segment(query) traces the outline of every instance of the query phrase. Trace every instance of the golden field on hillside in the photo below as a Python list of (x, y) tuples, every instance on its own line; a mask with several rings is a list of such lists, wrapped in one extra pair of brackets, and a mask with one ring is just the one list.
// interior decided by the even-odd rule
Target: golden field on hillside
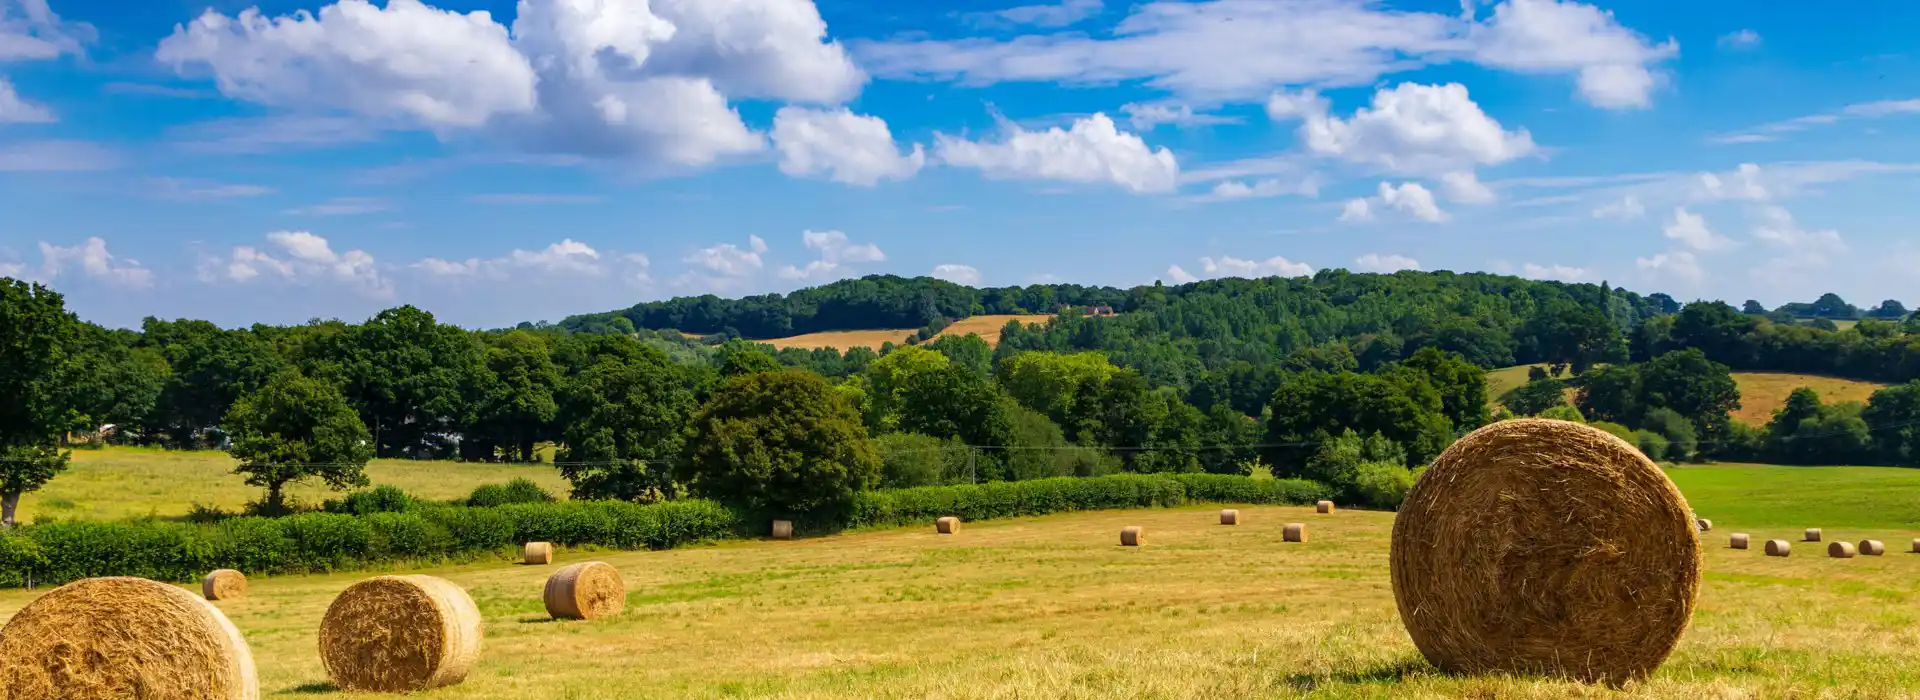
[[(901, 344), (918, 329), (882, 329), (876, 330), (836, 331), (813, 333), (761, 341), (782, 349), (790, 348), (813, 349), (825, 347), (843, 351), (855, 347), (864, 346), (876, 350), (886, 343)], [(1008, 321), (1044, 324), (1054, 316), (1045, 314), (1031, 315), (986, 315), (970, 317), (955, 322), (936, 336), (978, 334), (991, 345), (997, 345), (1002, 330)]]

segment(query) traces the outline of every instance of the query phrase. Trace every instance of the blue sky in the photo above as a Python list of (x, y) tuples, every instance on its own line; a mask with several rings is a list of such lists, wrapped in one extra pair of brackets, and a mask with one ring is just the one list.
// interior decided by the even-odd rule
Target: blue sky
[(1122, 285), (1345, 268), (1486, 270), (1774, 305), (1835, 291), (1864, 306), (1889, 297), (1920, 303), (1920, 241), (1908, 226), (1920, 209), (1919, 5), (1887, 1), (1821, 9), (1753, 1), (1660, 2), (1263, 0), (902, 3), (843, 0), (594, 0), (311, 2), (0, 0), (0, 274), (49, 282), (87, 319), (133, 326), (144, 316), (205, 318), (228, 325), (361, 317), (406, 302), (463, 325), (495, 327), (688, 294), (765, 294), (878, 271), (1000, 286), (1048, 281)]

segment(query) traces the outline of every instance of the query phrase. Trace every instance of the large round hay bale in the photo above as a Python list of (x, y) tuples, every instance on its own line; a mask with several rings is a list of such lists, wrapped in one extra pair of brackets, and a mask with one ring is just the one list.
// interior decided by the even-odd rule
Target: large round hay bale
[(1822, 530), (1819, 528), (1806, 528), (1804, 535), (1804, 541), (1809, 542), (1818, 542), (1822, 540)]
[(529, 565), (550, 565), (553, 560), (553, 548), (550, 542), (527, 542), (523, 548), (523, 563)]
[(1334, 512), (1335, 508), (1334, 502), (1329, 500), (1321, 500), (1316, 503), (1316, 513), (1321, 514), (1330, 514)]
[(1749, 548), (1749, 535), (1745, 533), (1733, 533), (1730, 537), (1730, 548), (1735, 549), (1744, 550)]
[(1120, 536), (1122, 546), (1139, 546), (1143, 543), (1144, 537), (1144, 531), (1142, 527), (1138, 526), (1127, 526), (1122, 529)]
[(0, 632), (0, 696), (13, 700), (73, 700), (89, 698), (256, 700), (260, 697), (254, 663), (244, 638), (226, 617), (210, 603), (177, 586), (131, 577), (84, 579), (47, 592), (18, 612)]
[(1791, 545), (1788, 541), (1775, 539), (1768, 541), (1765, 546), (1765, 555), (1775, 557), (1786, 557), (1790, 556), (1791, 550)]
[(778, 540), (790, 540), (793, 536), (793, 522), (784, 520), (776, 520), (772, 522), (771, 531), (771, 538)]
[(1291, 523), (1284, 526), (1283, 531), (1283, 542), (1307, 543), (1308, 539), (1308, 532), (1304, 523)]
[(1539, 674), (1616, 683), (1647, 676), (1670, 654), (1691, 617), (1701, 576), (1700, 544), (1688, 504), (1666, 475), (1633, 446), (1598, 429), (1562, 420), (1521, 419), (1498, 422), (1475, 431), (1445, 450), (1412, 488), (1395, 520), (1391, 548), (1391, 575), (1398, 608), (1413, 641), (1431, 663), (1447, 672)]
[(1220, 524), (1225, 525), (1238, 525), (1240, 521), (1240, 512), (1236, 509), (1223, 509), (1220, 513)]
[(1712, 530), (1712, 520), (1705, 518), (1697, 518), (1696, 522), (1699, 532), (1707, 532)]
[(245, 597), (248, 589), (248, 582), (244, 574), (236, 570), (228, 569), (220, 569), (208, 573), (202, 580), (202, 596), (210, 601), (235, 599)]
[(1838, 541), (1830, 543), (1828, 550), (1830, 558), (1854, 558), (1857, 552), (1855, 547), (1851, 542)]
[(547, 579), (543, 594), (545, 606), (550, 615), (557, 619), (591, 620), (619, 615), (624, 609), (626, 589), (623, 579), (615, 567), (598, 561), (575, 564), (564, 567)]
[(345, 690), (371, 692), (408, 692), (460, 683), (478, 660), (483, 631), (481, 617), (471, 597), (460, 587), (443, 579), (426, 575), (378, 576), (353, 584), (335, 598), (323, 617), (319, 637), (320, 656), (330, 678)]
[(960, 530), (961, 522), (957, 517), (948, 516), (937, 519), (936, 524), (936, 530), (938, 534), (955, 534)]
[(1870, 556), (1883, 556), (1885, 553), (1885, 546), (1883, 542), (1876, 540), (1868, 539), (1860, 542), (1858, 546), (1858, 551), (1861, 555)]

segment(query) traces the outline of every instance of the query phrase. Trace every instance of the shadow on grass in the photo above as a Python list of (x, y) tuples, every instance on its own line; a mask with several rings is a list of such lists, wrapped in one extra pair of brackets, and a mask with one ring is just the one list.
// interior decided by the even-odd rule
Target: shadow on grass
[(1369, 685), (1401, 682), (1411, 675), (1433, 673), (1434, 669), (1424, 661), (1408, 659), (1363, 669), (1352, 669), (1323, 673), (1288, 675), (1285, 680), (1286, 685), (1299, 690), (1308, 691), (1327, 686), (1338, 685)]
[(309, 683), (280, 691), (275, 695), (313, 695), (339, 692), (341, 688), (330, 682)]

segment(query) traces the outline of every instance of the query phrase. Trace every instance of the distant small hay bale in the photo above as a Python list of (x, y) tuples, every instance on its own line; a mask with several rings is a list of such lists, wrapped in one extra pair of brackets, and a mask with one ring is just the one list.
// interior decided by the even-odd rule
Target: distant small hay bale
[(1869, 539), (1859, 542), (1858, 549), (1859, 554), (1867, 556), (1883, 556), (1885, 553), (1885, 546), (1883, 542), (1876, 540)]
[(244, 637), (215, 606), (179, 587), (136, 577), (87, 578), (52, 590), (21, 609), (0, 631), (0, 696), (15, 700), (69, 700), (83, 698), (118, 698), (256, 700), (260, 697), (254, 661)]
[(1855, 547), (1851, 542), (1838, 541), (1830, 543), (1828, 549), (1828, 553), (1831, 558), (1855, 558), (1857, 551)]
[(1334, 502), (1329, 500), (1321, 500), (1316, 503), (1316, 513), (1321, 514), (1330, 514), (1334, 512), (1335, 508)]
[(1482, 427), (1448, 447), (1414, 485), (1394, 521), (1391, 549), (1391, 577), (1399, 613), (1415, 645), (1432, 664), (1446, 672), (1542, 675), (1615, 684), (1648, 676), (1669, 656), (1692, 616), (1701, 578), (1700, 541), (1691, 509), (1668, 477), (1639, 450), (1611, 434), (1582, 424), (1548, 419), (1516, 419)]
[(1912, 541), (1911, 552), (1916, 553), (1920, 553), (1920, 538), (1917, 538)]
[(1749, 535), (1745, 533), (1734, 533), (1730, 535), (1730, 548), (1735, 549), (1744, 550), (1749, 548)]
[(790, 540), (793, 536), (793, 525), (791, 521), (779, 520), (772, 521), (771, 534), (771, 538), (778, 540)]
[(1238, 525), (1240, 522), (1240, 512), (1236, 509), (1223, 509), (1219, 515), (1221, 525)]
[(1144, 540), (1144, 529), (1140, 526), (1128, 526), (1123, 528), (1120, 534), (1120, 538), (1122, 546), (1140, 546)]
[(344, 690), (368, 692), (409, 692), (457, 684), (472, 670), (478, 660), (483, 633), (482, 619), (471, 597), (460, 587), (443, 579), (424, 575), (378, 576), (353, 584), (335, 598), (324, 615), (319, 634), (320, 655), (329, 677)]
[(1288, 542), (1307, 543), (1309, 538), (1305, 523), (1292, 523), (1284, 526), (1283, 531), (1283, 541)]
[(937, 519), (936, 524), (936, 529), (938, 534), (957, 534), (961, 525), (961, 521), (956, 517), (948, 516)]
[(1786, 557), (1790, 556), (1791, 550), (1791, 545), (1788, 541), (1775, 539), (1768, 541), (1765, 546), (1765, 555), (1773, 557)]
[(1822, 530), (1819, 528), (1806, 528), (1804, 535), (1804, 541), (1809, 542), (1820, 542), (1822, 539)]
[(543, 593), (544, 604), (549, 614), (557, 619), (590, 620), (616, 616), (623, 612), (626, 595), (626, 587), (623, 579), (615, 567), (602, 562), (595, 561), (569, 565), (561, 569), (547, 579)]
[(1696, 521), (1698, 528), (1700, 532), (1707, 532), (1712, 530), (1712, 520), (1705, 518), (1697, 518)]
[(550, 565), (553, 560), (553, 548), (550, 542), (528, 542), (523, 549), (523, 563), (529, 565)]
[(230, 569), (220, 569), (208, 573), (202, 580), (202, 596), (210, 601), (239, 599), (246, 596), (248, 589), (248, 581), (242, 572)]

